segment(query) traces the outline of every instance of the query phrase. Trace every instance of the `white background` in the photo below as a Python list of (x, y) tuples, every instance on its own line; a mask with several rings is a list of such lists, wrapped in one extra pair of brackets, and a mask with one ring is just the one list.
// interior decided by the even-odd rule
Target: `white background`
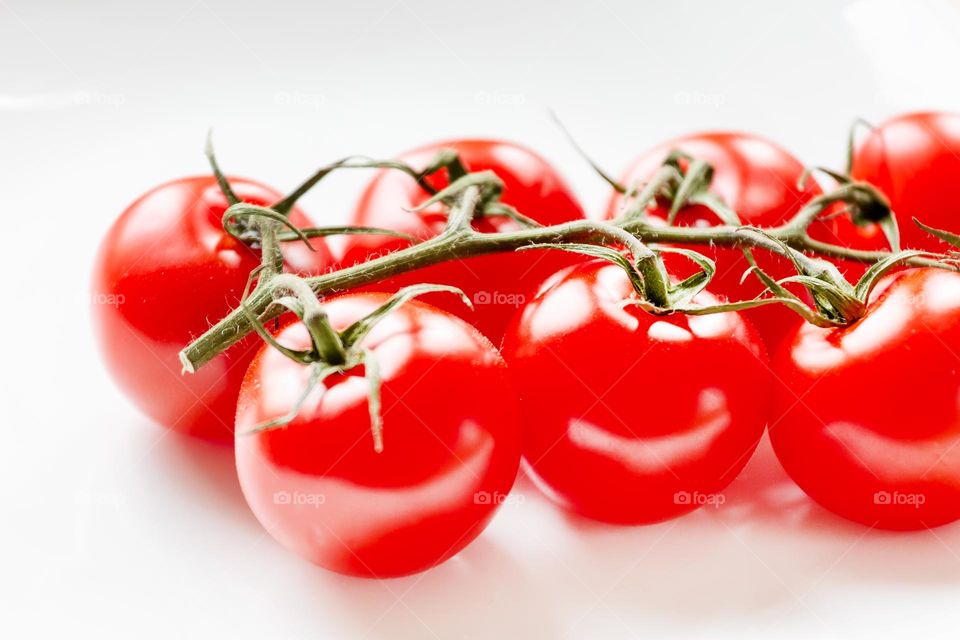
[[(421, 2), (256, 3), (174, 0), (153, 4), (0, 0), (0, 207), (3, 283), (0, 472), (0, 626), (1, 637), (459, 638), (780, 637), (956, 637), (960, 618), (960, 525), (914, 534), (886, 534), (847, 524), (816, 508), (790, 484), (765, 448), (726, 494), (726, 505), (653, 527), (613, 528), (568, 519), (521, 480), (517, 502), (505, 507), (485, 534), (455, 559), (425, 575), (385, 582), (341, 578), (309, 565), (275, 545), (249, 513), (235, 483), (231, 452), (167, 433), (136, 413), (107, 379), (90, 340), (86, 292), (92, 255), (109, 222), (137, 195), (161, 181), (206, 170), (201, 148), (207, 127), (215, 127), (221, 160), (226, 169), (288, 190), (315, 166), (351, 152), (385, 156), (442, 137), (484, 135), (515, 139), (546, 153), (569, 178), (588, 210), (598, 211), (606, 189), (579, 160), (545, 114), (554, 107), (595, 157), (616, 174), (641, 149), (673, 135), (702, 128), (738, 128), (768, 134), (811, 164), (841, 165), (847, 126), (855, 116), (877, 119), (911, 108), (960, 109), (955, 65), (960, 58), (960, 3), (811, 0), (800, 2)], [(304, 201), (316, 222), (340, 221), (364, 177), (336, 177)]]

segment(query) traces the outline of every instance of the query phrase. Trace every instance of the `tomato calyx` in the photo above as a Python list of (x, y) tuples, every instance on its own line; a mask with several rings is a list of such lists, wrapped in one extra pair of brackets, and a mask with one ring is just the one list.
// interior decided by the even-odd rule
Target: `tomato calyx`
[[(856, 321), (865, 311), (865, 301), (878, 275), (872, 272), (863, 280), (864, 297), (860, 297), (831, 262), (805, 255), (769, 231), (756, 227), (741, 225), (738, 215), (710, 190), (714, 170), (710, 164), (675, 149), (669, 154), (653, 180), (638, 194), (634, 188), (626, 191), (626, 199), (636, 198), (621, 220), (630, 220), (642, 215), (650, 205), (666, 201), (670, 206), (666, 223), (673, 227), (678, 212), (685, 206), (700, 205), (712, 211), (724, 225), (738, 226), (738, 231), (771, 241), (774, 251), (788, 257), (798, 274), (776, 281), (759, 268), (748, 246), (741, 247), (751, 267), (744, 275), (756, 274), (771, 295), (748, 300), (705, 306), (687, 305), (710, 282), (716, 271), (714, 262), (700, 253), (686, 249), (655, 247), (654, 251), (680, 254), (698, 264), (700, 270), (683, 281), (668, 287), (667, 305), (653, 305), (642, 298), (627, 303), (639, 306), (652, 313), (665, 314), (681, 311), (692, 315), (745, 310), (771, 304), (783, 304), (811, 323), (824, 326), (841, 325)], [(894, 251), (898, 251), (897, 225), (886, 198), (870, 185), (853, 181), (845, 176), (820, 168), (842, 186), (837, 191), (815, 198), (784, 228), (806, 237), (808, 227), (832, 204), (843, 201), (854, 220), (870, 217), (883, 220)], [(790, 283), (800, 283), (808, 290), (814, 302), (812, 309), (783, 285)], [(915, 252), (895, 255), (881, 273), (905, 260), (930, 254)], [(808, 170), (799, 179), (800, 189), (809, 176)]]
[[(664, 305), (651, 304), (630, 268), (621, 258), (595, 250), (582, 252), (607, 259), (626, 269), (638, 294), (638, 299), (625, 302), (655, 314), (685, 313), (691, 315), (741, 311), (771, 304), (783, 304), (811, 323), (820, 326), (843, 326), (857, 321), (866, 311), (867, 300), (877, 281), (892, 268), (917, 258), (930, 258), (942, 262), (945, 256), (921, 251), (900, 251), (897, 221), (885, 196), (869, 184), (852, 180), (848, 176), (820, 167), (805, 171), (797, 182), (801, 189), (813, 170), (827, 174), (840, 185), (832, 192), (816, 197), (791, 220), (780, 228), (768, 229), (741, 225), (737, 214), (710, 190), (713, 171), (709, 164), (677, 150), (669, 154), (653, 180), (639, 193), (632, 187), (625, 191), (627, 199), (636, 198), (619, 221), (623, 223), (642, 217), (649, 206), (666, 200), (670, 205), (666, 224), (673, 226), (677, 214), (684, 206), (699, 205), (707, 207), (726, 225), (736, 226), (739, 233), (755, 236), (760, 245), (788, 258), (798, 273), (779, 280), (773, 279), (758, 266), (748, 244), (741, 247), (750, 265), (744, 277), (754, 274), (765, 286), (767, 292), (753, 299), (703, 306), (689, 304), (692, 299), (709, 284), (716, 270), (712, 260), (695, 251), (657, 246), (652, 248), (657, 255), (667, 252), (677, 253), (697, 263), (701, 269), (681, 282), (668, 284)], [(880, 224), (888, 238), (893, 252), (875, 263), (855, 285), (850, 284), (832, 262), (797, 251), (783, 238), (808, 239), (807, 228), (836, 203), (843, 203), (845, 212), (858, 224)], [(784, 285), (801, 284), (811, 296), (812, 308)], [(945, 241), (960, 247), (960, 236), (939, 232)]]
[(408, 174), (429, 194), (433, 195), (437, 191), (428, 183), (427, 178), (445, 168), (451, 176), (465, 174), (466, 170), (455, 151), (447, 149), (439, 151), (435, 157), (423, 170), (417, 171), (405, 163), (393, 160), (379, 160), (361, 156), (348, 156), (323, 166), (317, 170), (289, 194), (268, 207), (259, 206), (241, 201), (232, 188), (227, 178), (220, 168), (214, 151), (211, 132), (208, 136), (205, 148), (205, 155), (220, 189), (229, 205), (222, 218), (222, 225), (226, 233), (253, 249), (261, 250), (264, 239), (256, 217), (271, 219), (287, 229), (286, 233), (277, 233), (278, 242), (303, 241), (311, 251), (315, 250), (308, 239), (336, 235), (370, 234), (402, 238), (413, 243), (418, 240), (409, 234), (377, 227), (358, 226), (298, 227), (289, 222), (288, 216), (300, 198), (331, 173), (346, 169), (392, 169)]
[[(302, 240), (313, 250), (308, 240), (314, 237), (367, 234), (395, 237), (415, 243), (419, 240), (412, 235), (385, 228), (353, 225), (347, 226), (297, 228), (286, 219), (298, 200), (332, 172), (347, 169), (387, 169), (399, 171), (410, 176), (430, 198), (412, 211), (420, 211), (441, 201), (453, 210), (457, 197), (465, 187), (475, 184), (482, 186), (481, 197), (473, 211), (472, 220), (491, 217), (507, 217), (526, 229), (541, 225), (500, 200), (504, 186), (492, 171), (470, 172), (454, 149), (440, 149), (421, 171), (406, 163), (396, 160), (380, 160), (358, 155), (348, 156), (319, 168), (288, 195), (268, 207), (262, 207), (241, 202), (235, 194), (217, 162), (210, 135), (205, 152), (214, 175), (229, 205), (221, 223), (228, 234), (255, 249), (259, 249), (262, 239), (258, 225), (251, 223), (250, 218), (258, 215), (271, 218), (287, 228), (287, 233), (278, 233), (277, 238), (280, 242)], [(440, 190), (433, 187), (428, 179), (445, 170), (450, 186)]]
[(666, 220), (667, 226), (673, 226), (680, 211), (685, 207), (691, 205), (702, 204), (715, 213), (723, 224), (739, 224), (739, 218), (709, 191), (715, 169), (710, 164), (678, 150), (672, 150), (651, 180), (645, 183), (634, 183), (624, 189), (623, 211), (618, 220), (634, 220), (646, 217), (648, 209), (660, 204), (669, 205)]
[[(775, 296), (793, 300), (788, 306), (802, 315), (808, 322), (820, 326), (844, 326), (857, 322), (866, 312), (870, 295), (880, 279), (892, 269), (919, 258), (930, 258), (945, 268), (949, 268), (942, 255), (918, 250), (907, 250), (893, 253), (873, 264), (855, 284), (850, 284), (833, 264), (825, 260), (807, 257), (784, 244), (785, 254), (790, 257), (798, 274), (775, 281), (758, 267), (749, 249), (743, 249), (751, 265), (751, 270)], [(806, 306), (800, 298), (784, 287), (791, 282), (802, 285), (813, 299), (813, 308)]]
[(739, 217), (708, 191), (714, 176), (714, 167), (709, 163), (677, 149), (670, 152), (652, 179), (644, 183), (636, 182), (625, 186), (615, 179), (590, 157), (554, 112), (551, 116), (578, 154), (588, 163), (595, 173), (616, 191), (624, 195), (621, 215), (617, 217), (618, 222), (644, 218), (648, 208), (662, 202), (670, 204), (666, 223), (672, 227), (680, 210), (690, 204), (704, 204), (716, 213), (724, 224), (740, 224)]
[[(474, 221), (484, 218), (501, 216), (509, 218), (524, 228), (533, 228), (543, 226), (500, 200), (504, 189), (504, 182), (492, 171), (466, 172), (462, 165), (458, 165), (464, 172), (454, 179), (451, 171), (447, 169), (452, 181), (448, 186), (432, 194), (430, 198), (410, 210), (412, 212), (421, 212), (438, 203), (445, 203), (449, 212), (447, 228), (464, 229)], [(480, 196), (470, 215), (452, 221), (451, 217), (458, 210), (457, 203), (464, 191), (470, 186), (476, 186), (480, 191)]]
[[(800, 315), (808, 322), (822, 326), (842, 326), (856, 321), (866, 312), (866, 302), (878, 279), (894, 267), (917, 258), (930, 258), (946, 264), (943, 255), (919, 251), (900, 251), (898, 223), (888, 199), (872, 185), (823, 167), (815, 167), (802, 172), (797, 185), (801, 190), (813, 171), (824, 173), (837, 182), (839, 188), (813, 199), (791, 220), (781, 227), (767, 230), (756, 227), (739, 226), (738, 230), (773, 242), (772, 249), (789, 259), (797, 274), (776, 281), (758, 267), (748, 245), (741, 247), (750, 265), (744, 277), (752, 273), (758, 277), (771, 295), (748, 300), (699, 308), (685, 305), (712, 279), (715, 269), (710, 260), (695, 252), (683, 252), (686, 257), (697, 262), (702, 270), (670, 289), (678, 289), (678, 298), (662, 309), (642, 301), (635, 302), (652, 313), (684, 312), (689, 314), (739, 311), (775, 303), (783, 304)], [(844, 209), (831, 215), (849, 215), (857, 225), (879, 224), (888, 240), (892, 253), (876, 262), (854, 286), (850, 284), (835, 265), (824, 259), (809, 256), (791, 246), (789, 240), (812, 242), (807, 233), (810, 225), (838, 202)], [(668, 155), (659, 172), (642, 193), (634, 195), (634, 189), (626, 191), (627, 199), (634, 196), (637, 202), (628, 207), (623, 219), (630, 219), (643, 214), (650, 205), (666, 200), (670, 205), (666, 223), (672, 226), (679, 211), (688, 205), (702, 205), (710, 210), (726, 225), (741, 225), (737, 214), (710, 190), (713, 173), (712, 166), (676, 149)], [(801, 284), (813, 299), (813, 309), (784, 286), (791, 283)], [(960, 236), (936, 230), (928, 231), (954, 246), (960, 246)]]
[(315, 251), (307, 236), (285, 216), (270, 208), (241, 202), (237, 202), (228, 207), (221, 220), (223, 228), (229, 235), (255, 249), (261, 249), (262, 243), (261, 226), (250, 220), (258, 217), (272, 220), (290, 230), (298, 239), (303, 241), (310, 251)]
[[(814, 199), (811, 203), (819, 206), (813, 217), (823, 219), (847, 214), (855, 225), (863, 227), (875, 224), (879, 226), (893, 252), (900, 251), (900, 233), (897, 218), (891, 207), (889, 199), (878, 189), (866, 182), (854, 180), (849, 174), (837, 172), (827, 168), (818, 166), (806, 169), (798, 180), (798, 185), (802, 187), (814, 172), (822, 173), (832, 179), (839, 185), (838, 189)], [(821, 215), (831, 204), (844, 204), (842, 209), (826, 215)]]
[(363, 341), (378, 323), (408, 301), (427, 293), (446, 292), (458, 295), (467, 306), (473, 308), (470, 299), (458, 288), (436, 284), (422, 284), (405, 287), (392, 296), (384, 303), (343, 330), (338, 332), (332, 326), (320, 300), (304, 279), (292, 274), (277, 274), (269, 281), (275, 297), (272, 303), (294, 313), (307, 329), (311, 344), (309, 349), (296, 350), (283, 345), (264, 328), (246, 305), (247, 289), (240, 306), (248, 315), (255, 330), (268, 345), (294, 361), (311, 369), (307, 383), (295, 403), (286, 414), (251, 428), (245, 435), (285, 426), (294, 420), (313, 391), (331, 377), (361, 373), (368, 385), (368, 405), (374, 451), (381, 454), (384, 449), (380, 394), (381, 380), (378, 362), (374, 351), (363, 346)]
[[(713, 179), (714, 171), (713, 167), (707, 162), (675, 149), (665, 160), (664, 165), (673, 167), (683, 177), (674, 192), (668, 196), (671, 204), (667, 217), (667, 224), (673, 225), (680, 210), (689, 203), (693, 197), (705, 194), (709, 189)], [(722, 221), (729, 222), (726, 215), (719, 215)]]

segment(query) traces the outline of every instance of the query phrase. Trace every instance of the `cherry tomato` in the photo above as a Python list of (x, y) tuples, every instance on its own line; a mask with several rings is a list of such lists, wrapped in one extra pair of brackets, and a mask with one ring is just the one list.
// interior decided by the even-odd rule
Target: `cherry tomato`
[[(616, 523), (650, 523), (678, 516), (701, 506), (722, 504), (721, 490), (737, 476), (752, 454), (762, 434), (766, 418), (770, 376), (762, 341), (749, 323), (736, 313), (701, 316), (654, 316), (628, 303), (635, 295), (623, 270), (605, 262), (589, 262), (560, 273), (546, 282), (536, 297), (523, 307), (506, 335), (503, 352), (518, 386), (524, 423), (523, 457), (536, 482), (561, 505), (584, 516)], [(698, 302), (706, 304), (716, 301), (705, 293)]]
[[(475, 329), (449, 314), (420, 303), (408, 303), (381, 321), (362, 343), (377, 359), (382, 377), (383, 451), (374, 450), (368, 404), (368, 386), (362, 367), (326, 380), (326, 388), (310, 395), (295, 419), (284, 427), (251, 432), (254, 427), (288, 413), (307, 383), (310, 370), (270, 348), (261, 349), (246, 374), (238, 405), (236, 447), (238, 473), (245, 497), (262, 525), (282, 544), (320, 566), (345, 574), (372, 577), (400, 576), (424, 570), (453, 556), (482, 531), (510, 490), (519, 466), (520, 440), (516, 395), (499, 354)], [(325, 306), (334, 327), (341, 330), (386, 301), (385, 294), (350, 294), (329, 300)], [(281, 331), (277, 340), (296, 349), (310, 346), (305, 330), (298, 323)]]
[(941, 252), (948, 250), (949, 246), (916, 226), (911, 220), (915, 217), (932, 227), (960, 233), (960, 216), (958, 212), (960, 191), (960, 114), (926, 112), (905, 114), (892, 119), (869, 131), (861, 141), (854, 153), (851, 171), (852, 177), (872, 183), (889, 198), (893, 210), (898, 216), (902, 247)]
[(891, 529), (917, 529), (941, 525), (960, 518), (960, 380), (956, 354), (960, 352), (960, 274), (936, 269), (914, 269), (887, 276), (873, 291), (865, 317), (845, 328), (825, 329), (804, 323), (786, 343), (775, 361), (775, 371), (785, 384), (779, 387), (769, 434), (775, 451), (787, 472), (811, 498), (834, 513), (865, 525)]
[[(424, 299), (471, 322), (495, 343), (499, 344), (506, 326), (518, 307), (547, 276), (579, 259), (569, 254), (542, 250), (475, 257), (426, 268), (376, 284), (368, 289), (380, 291), (395, 291), (400, 287), (419, 282), (446, 284), (458, 287), (474, 302), (475, 310), (471, 311), (446, 294), (432, 294)], [(560, 175), (539, 155), (517, 144), (492, 140), (452, 140), (422, 147), (402, 155), (400, 159), (418, 169), (425, 167), (441, 149), (455, 149), (469, 171), (493, 170), (505, 184), (502, 201), (514, 207), (522, 214), (546, 226), (584, 218), (582, 209)], [(427, 199), (429, 195), (408, 176), (396, 171), (383, 171), (367, 187), (353, 213), (351, 224), (394, 229), (422, 239), (432, 237), (441, 231), (447, 219), (441, 204), (416, 214), (409, 211)], [(365, 235), (348, 237), (342, 261), (346, 267), (409, 245), (402, 239), (380, 236)], [(512, 231), (519, 228), (517, 223), (505, 217), (491, 217), (475, 221), (474, 229), (484, 232)], [(429, 181), (435, 189), (447, 186), (447, 176), (442, 173)]]
[[(672, 150), (681, 150), (714, 166), (714, 175), (710, 189), (738, 214), (742, 223), (759, 227), (774, 227), (787, 221), (821, 191), (813, 180), (808, 180), (802, 190), (797, 185), (805, 167), (787, 151), (770, 141), (752, 134), (723, 132), (690, 135), (663, 143), (642, 154), (626, 172), (620, 183), (627, 185), (651, 179)], [(736, 249), (708, 249), (699, 245), (691, 247), (716, 259), (717, 273), (710, 286), (711, 291), (729, 300), (747, 300), (764, 291), (764, 286), (755, 276), (749, 276), (741, 285), (741, 277), (750, 266), (741, 251)], [(771, 305), (744, 312), (757, 328), (772, 351), (785, 334), (801, 321), (795, 313), (779, 305)], [(840, 245), (862, 247), (862, 242), (854, 232), (852, 222), (838, 218), (828, 222), (817, 222), (811, 228), (811, 236)], [(674, 221), (677, 226), (713, 226), (721, 223), (717, 216), (704, 206), (693, 205), (682, 208)], [(759, 267), (778, 280), (797, 273), (789, 262), (769, 252), (758, 250), (754, 252)], [(696, 266), (682, 258), (667, 255), (666, 263), (671, 273), (679, 278), (689, 275)], [(604, 216), (609, 219), (622, 214), (623, 200), (621, 194), (613, 194)], [(661, 205), (650, 211), (652, 217), (666, 219), (670, 207)], [(852, 275), (857, 278), (864, 271), (858, 264)]]
[[(220, 221), (228, 204), (212, 176), (186, 178), (162, 184), (136, 200), (111, 227), (100, 247), (93, 274), (93, 315), (101, 353), (115, 381), (141, 411), (158, 423), (172, 429), (208, 439), (230, 442), (237, 397), (244, 372), (260, 341), (256, 336), (243, 340), (192, 375), (182, 375), (178, 352), (191, 340), (236, 307), (250, 272), (259, 265), (259, 253), (224, 232)], [(290, 269), (297, 271), (318, 272), (331, 263), (331, 255), (323, 241), (311, 240), (316, 252), (290, 242), (284, 249)], [(247, 179), (230, 179), (238, 198), (258, 205), (269, 205), (282, 195)], [(304, 215), (295, 209), (289, 217), (298, 226), (311, 226)]]

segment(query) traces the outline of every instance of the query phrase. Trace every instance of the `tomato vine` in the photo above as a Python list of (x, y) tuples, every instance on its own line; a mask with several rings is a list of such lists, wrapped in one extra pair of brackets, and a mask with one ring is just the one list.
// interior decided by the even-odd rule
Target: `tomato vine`
[[(255, 329), (255, 322), (264, 323), (281, 315), (286, 309), (274, 302), (290, 289), (290, 274), (283, 274), (279, 243), (341, 233), (393, 233), (385, 229), (346, 227), (298, 229), (284, 217), (300, 197), (332, 171), (354, 168), (389, 168), (407, 173), (432, 195), (422, 207), (441, 202), (448, 206), (447, 224), (440, 235), (359, 264), (300, 280), (317, 296), (350, 290), (433, 264), (481, 255), (541, 248), (582, 252), (616, 261), (629, 272), (645, 308), (656, 313), (714, 313), (770, 304), (785, 304), (812, 323), (828, 326), (849, 324), (862, 312), (863, 302), (877, 278), (897, 264), (954, 269), (953, 262), (935, 253), (858, 250), (814, 239), (808, 232), (809, 226), (830, 208), (842, 203), (853, 218), (896, 221), (884, 196), (869, 184), (844, 178), (834, 191), (815, 197), (784, 225), (766, 229), (740, 225), (735, 214), (709, 192), (711, 167), (692, 161), (685, 172), (672, 154), (657, 177), (641, 189), (620, 187), (633, 200), (620, 218), (609, 221), (581, 220), (543, 227), (498, 200), (504, 184), (490, 171), (467, 173), (453, 152), (441, 152), (425, 170), (419, 172), (400, 162), (374, 160), (354, 155), (322, 167), (290, 195), (268, 208), (235, 200), (209, 146), (210, 163), (231, 205), (223, 216), (224, 226), (235, 236), (262, 248), (263, 261), (254, 290), (240, 308), (235, 309), (179, 353), (184, 371), (192, 373)], [(737, 247), (749, 255), (754, 248), (789, 257), (799, 274), (787, 280), (807, 287), (816, 305), (812, 310), (784, 287), (785, 281), (776, 282), (754, 265), (751, 269), (774, 295), (705, 307), (687, 305), (692, 293), (703, 289), (712, 277), (712, 261), (696, 252), (684, 251), (703, 271), (679, 283), (672, 284), (659, 254), (677, 249), (650, 247), (647, 243)], [(715, 211), (724, 224), (708, 227), (679, 227), (654, 224), (643, 213), (660, 196), (672, 200), (672, 211), (687, 203), (703, 204)], [(488, 233), (474, 230), (471, 223), (477, 216), (508, 215), (523, 226), (517, 231)], [(850, 285), (830, 262), (819, 257), (874, 264), (857, 287)], [(443, 169), (453, 179), (449, 187), (436, 191), (423, 178)], [(237, 225), (241, 219), (256, 219), (256, 224)]]

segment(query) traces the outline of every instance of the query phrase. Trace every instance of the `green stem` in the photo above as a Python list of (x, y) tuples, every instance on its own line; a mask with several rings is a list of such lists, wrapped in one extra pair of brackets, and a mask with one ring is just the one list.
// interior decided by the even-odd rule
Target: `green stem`
[[(775, 240), (780, 240), (793, 249), (851, 261), (874, 263), (890, 257), (892, 253), (881, 251), (863, 251), (822, 243), (798, 232), (797, 217), (812, 221), (811, 206), (821, 211), (825, 203), (818, 201), (806, 206), (794, 220), (760, 234), (747, 228), (728, 225), (704, 228), (654, 226), (642, 218), (625, 219), (612, 223), (583, 220), (545, 227), (528, 228), (504, 233), (480, 233), (469, 227), (452, 229), (426, 241), (360, 264), (305, 279), (315, 294), (325, 295), (349, 290), (441, 262), (550, 244), (587, 244), (629, 246), (644, 277), (649, 301), (654, 304), (662, 303), (667, 297), (659, 288), (665, 285), (662, 272), (649, 257), (640, 243), (656, 243), (735, 247), (756, 247), (784, 255), (786, 250)], [(193, 372), (252, 331), (249, 318), (242, 310), (234, 310), (179, 353), (184, 371)], [(264, 285), (257, 288), (247, 300), (247, 307), (264, 322), (279, 316), (283, 310), (272, 304), (276, 288), (264, 277)], [(472, 185), (464, 191), (456, 216), (469, 219), (479, 198), (479, 189)], [(943, 262), (915, 256), (904, 263), (913, 266), (944, 267)], [(634, 239), (634, 247), (627, 244), (626, 233)]]
[(260, 280), (262, 282), (271, 277), (282, 273), (283, 269), (283, 257), (277, 235), (277, 223), (269, 218), (259, 218), (257, 222), (260, 231), (261, 239), (261, 252), (263, 269), (261, 273)]
[[(682, 180), (682, 176), (676, 168), (670, 165), (663, 165), (657, 173), (636, 195), (634, 200), (628, 203), (622, 217), (627, 220), (643, 216), (648, 205), (660, 192), (667, 184), (679, 184)], [(628, 198), (634, 194), (634, 188), (631, 186), (627, 194)]]
[(846, 202), (856, 194), (858, 190), (863, 189), (862, 185), (851, 183), (847, 183), (828, 193), (820, 195), (814, 198), (796, 215), (787, 223), (781, 227), (784, 240), (797, 239), (807, 235), (807, 231), (810, 226), (830, 205), (840, 202)]
[(264, 288), (270, 288), (275, 294), (283, 289), (289, 291), (297, 297), (303, 310), (303, 322), (310, 334), (313, 342), (323, 362), (333, 365), (340, 365), (346, 362), (346, 350), (340, 336), (330, 323), (328, 316), (324, 310), (316, 294), (304, 280), (292, 274), (278, 274), (272, 278)]

